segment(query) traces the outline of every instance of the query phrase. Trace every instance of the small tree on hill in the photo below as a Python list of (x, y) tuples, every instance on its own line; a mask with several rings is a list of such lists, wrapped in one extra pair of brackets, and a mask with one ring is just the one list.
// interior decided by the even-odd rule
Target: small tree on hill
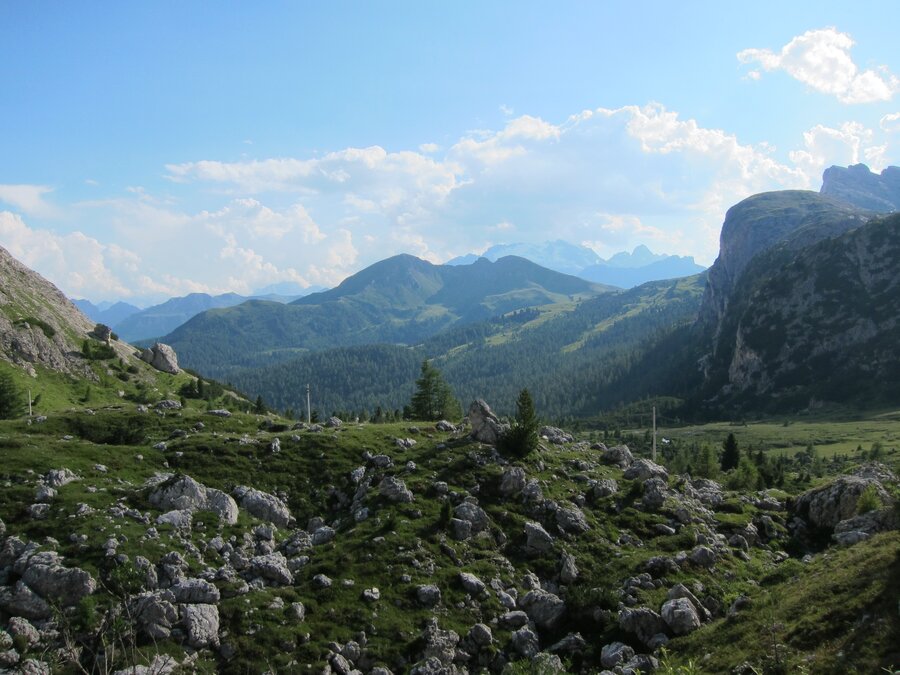
[(24, 400), (21, 392), (10, 373), (3, 371), (0, 374), (0, 419), (8, 419), (19, 416), (23, 411)]
[(521, 457), (525, 457), (538, 447), (538, 432), (539, 422), (535, 412), (533, 401), (527, 388), (521, 390), (517, 399), (517, 409), (515, 422), (505, 434), (498, 440), (498, 448), (501, 452)]
[(422, 364), (420, 377), (416, 382), (416, 390), (411, 400), (410, 406), (410, 415), (412, 419), (427, 421), (443, 419), (459, 419), (461, 415), (461, 408), (450, 387), (446, 382), (438, 369), (425, 360)]
[(737, 468), (741, 458), (737, 442), (733, 433), (730, 432), (723, 444), (723, 453), (721, 459), (721, 468), (723, 472)]

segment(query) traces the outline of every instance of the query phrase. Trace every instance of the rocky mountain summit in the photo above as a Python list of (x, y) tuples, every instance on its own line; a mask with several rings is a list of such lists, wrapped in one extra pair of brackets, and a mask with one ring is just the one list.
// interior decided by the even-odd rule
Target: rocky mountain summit
[(824, 172), (821, 193), (867, 210), (884, 213), (900, 210), (900, 167), (892, 166), (887, 167), (879, 174), (872, 173), (865, 164), (857, 164), (846, 167), (832, 166)]

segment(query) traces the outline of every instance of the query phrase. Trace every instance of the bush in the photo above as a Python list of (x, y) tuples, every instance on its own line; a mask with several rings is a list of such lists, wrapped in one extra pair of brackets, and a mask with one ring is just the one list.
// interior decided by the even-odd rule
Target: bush
[(863, 514), (872, 511), (878, 510), (882, 505), (881, 499), (874, 484), (870, 484), (863, 490), (858, 499), (856, 505), (857, 514)]

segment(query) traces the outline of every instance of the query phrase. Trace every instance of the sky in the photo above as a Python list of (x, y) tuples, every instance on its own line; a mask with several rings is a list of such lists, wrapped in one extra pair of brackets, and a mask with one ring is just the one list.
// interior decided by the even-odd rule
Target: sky
[(53, 2), (0, 0), (0, 245), (76, 299), (125, 300), (142, 306), (192, 292), (247, 294), (277, 281), (330, 287), (368, 264), (404, 252), (438, 263), (497, 244), (561, 239), (591, 247), (603, 257), (644, 244), (656, 252), (691, 256), (704, 265), (714, 261), (727, 207), (759, 191), (796, 188), (818, 190), (825, 167), (863, 162), (875, 172), (900, 161), (900, 53), (896, 40), (900, 2), (756, 2), (737, 6), (720, 2), (404, 2)]

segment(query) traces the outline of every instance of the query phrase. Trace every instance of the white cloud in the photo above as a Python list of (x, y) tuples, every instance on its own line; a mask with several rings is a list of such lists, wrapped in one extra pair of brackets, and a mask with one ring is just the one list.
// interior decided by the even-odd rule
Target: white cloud
[(26, 215), (41, 217), (53, 217), (58, 215), (58, 210), (44, 200), (44, 195), (52, 192), (53, 188), (41, 185), (16, 184), (0, 184), (0, 202), (4, 202), (20, 211)]
[(900, 131), (900, 112), (887, 114), (880, 119), (880, 128), (887, 133), (894, 133)]
[(884, 166), (884, 159), (887, 147), (874, 145), (874, 132), (857, 122), (846, 122), (838, 128), (817, 125), (803, 134), (804, 148), (789, 153), (790, 159), (810, 177), (818, 177), (826, 167), (833, 165), (851, 165), (865, 160), (873, 170), (880, 171)]
[[(794, 38), (777, 53), (767, 49), (745, 49), (737, 54), (738, 61), (745, 64), (758, 64), (765, 71), (784, 70), (787, 74), (817, 91), (835, 96), (841, 103), (854, 104), (890, 100), (900, 88), (900, 80), (884, 67), (861, 71), (851, 57), (850, 51), (854, 43), (849, 34), (842, 33), (834, 27), (809, 31)], [(750, 78), (758, 79), (759, 71), (751, 71)]]

